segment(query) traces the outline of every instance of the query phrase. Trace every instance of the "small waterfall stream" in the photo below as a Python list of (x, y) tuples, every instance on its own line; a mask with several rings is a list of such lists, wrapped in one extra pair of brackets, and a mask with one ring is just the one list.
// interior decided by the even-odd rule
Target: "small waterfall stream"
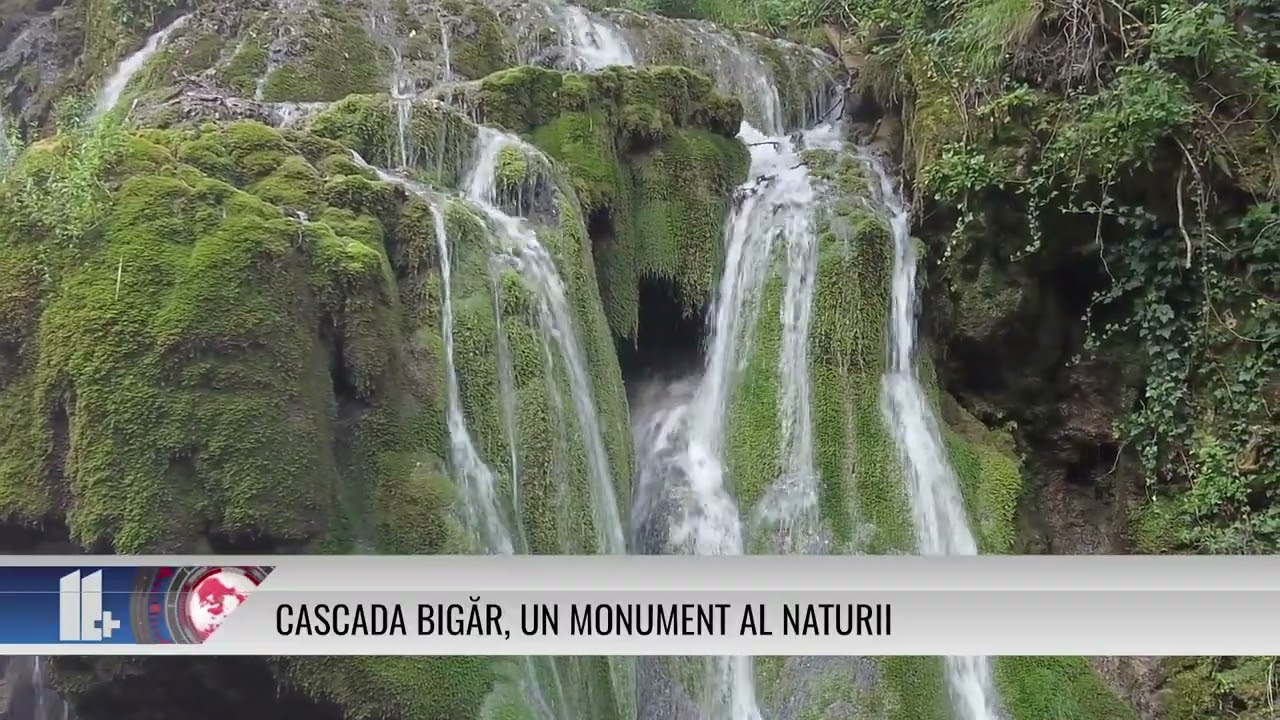
[[(882, 163), (871, 152), (864, 155), (880, 184), (880, 197), (889, 216), (894, 248), (888, 340), (889, 365), (882, 382), (882, 408), (901, 457), (906, 476), (919, 552), (924, 555), (977, 555), (978, 547), (968, 522), (959, 483), (950, 464), (937, 419), (918, 380), (915, 365), (917, 297), (916, 279), (917, 265), (915, 240), (909, 234), (909, 210)], [(989, 660), (984, 657), (947, 657), (945, 662), (953, 700), (962, 720), (998, 720), (1000, 711)]]
[(400, 185), (427, 202), (433, 219), (441, 272), (441, 314), (446, 386), (446, 417), (450, 462), (455, 480), (459, 482), (467, 499), (462, 505), (469, 526), (480, 540), (484, 551), (493, 554), (514, 554), (513, 532), (507, 525), (506, 516), (498, 499), (495, 479), (492, 472), (482, 459), (467, 428), (463, 411), (454, 356), (451, 260), (445, 210), (438, 199), (425, 188), (410, 180), (375, 168), (380, 179)]
[(586, 368), (585, 354), (580, 347), (565, 288), (552, 258), (538, 241), (537, 236), (518, 219), (503, 212), (499, 207), (496, 173), (499, 153), (509, 146), (523, 153), (536, 151), (517, 138), (488, 127), (480, 127), (475, 162), (466, 184), (467, 197), (490, 217), (508, 246), (499, 251), (501, 260), (515, 270), (538, 301), (538, 313), (544, 336), (552, 341), (568, 378), (571, 395), (586, 450), (596, 521), (598, 551), (605, 554), (626, 554), (626, 542), (613, 484), (613, 477), (603, 439), (590, 378)]
[(400, 167), (407, 168), (413, 166), (414, 156), (412, 135), (410, 131), (410, 123), (412, 115), (412, 103), (416, 94), (415, 84), (412, 76), (405, 72), (401, 50), (392, 46), (393, 66), (390, 87), (390, 93), (397, 120), (397, 148)]
[(570, 45), (576, 68), (583, 71), (590, 71), (613, 65), (622, 66), (631, 66), (636, 64), (635, 56), (621, 32), (610, 24), (594, 17), (582, 8), (574, 5), (566, 5), (562, 8), (561, 15), (569, 33)]
[(108, 79), (99, 93), (95, 106), (94, 115), (101, 116), (113, 110), (132, 78), (163, 45), (173, 33), (189, 20), (190, 15), (182, 15), (147, 38), (142, 48), (125, 58)]

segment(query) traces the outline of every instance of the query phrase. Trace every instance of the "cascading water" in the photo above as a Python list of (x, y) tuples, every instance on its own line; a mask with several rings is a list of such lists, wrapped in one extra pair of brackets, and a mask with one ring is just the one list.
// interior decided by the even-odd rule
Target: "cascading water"
[[(44, 659), (40, 656), (32, 656), (30, 663), (30, 708), (32, 720), (74, 720), (74, 714), (68, 701), (61, 697), (49, 682), (49, 669)], [(11, 713), (16, 709), (13, 705), (9, 705)], [(22, 713), (18, 712), (14, 714), (20, 717)]]
[(611, 25), (595, 18), (582, 8), (567, 4), (562, 10), (563, 21), (569, 33), (570, 49), (572, 53), (575, 66), (582, 71), (594, 70), (613, 65), (624, 66), (636, 65), (635, 57), (626, 41), (619, 30)]
[[(739, 188), (736, 205), (728, 223), (723, 272), (711, 310), (709, 348), (701, 376), (682, 379), (662, 389), (648, 389), (632, 420), (637, 453), (637, 480), (632, 512), (635, 532), (653, 535), (651, 515), (673, 495), (682, 497), (669, 508), (669, 536), (658, 544), (698, 554), (744, 554), (746, 544), (739, 509), (725, 483), (722, 453), (724, 422), (735, 383), (751, 352), (755, 322), (778, 241), (786, 248), (782, 352), (780, 357), (782, 454), (788, 459), (782, 475), (760, 507), (761, 516), (788, 529), (788, 547), (807, 547), (816, 535), (817, 479), (813, 465), (812, 426), (808, 372), (808, 338), (817, 254), (814, 211), (816, 196), (800, 154), (806, 143), (839, 144), (829, 125), (811, 130), (799, 143), (784, 135), (779, 91), (759, 60), (721, 38), (715, 52), (718, 86), (750, 86), (754, 118), (766, 128), (764, 133), (744, 121), (739, 136), (751, 151), (750, 181)], [(711, 663), (707, 697), (702, 698), (702, 716), (708, 720), (757, 720), (762, 716), (756, 701), (751, 658), (726, 656)], [(570, 9), (571, 29), (578, 61), (588, 70), (611, 64), (635, 64), (634, 55), (619, 33), (582, 12)]]
[[(888, 213), (894, 246), (888, 337), (889, 366), (883, 378), (881, 404), (905, 471), (919, 552), (924, 555), (977, 555), (977, 544), (970, 529), (957, 478), (950, 465), (937, 420), (918, 381), (915, 369), (917, 260), (915, 242), (909, 233), (909, 211), (882, 163), (871, 152), (864, 155), (880, 184), (880, 197)], [(999, 703), (987, 657), (946, 657), (947, 674), (954, 702), (963, 720), (995, 720), (1000, 717)]]
[[(526, 154), (538, 152), (517, 138), (482, 125), (477, 135), (474, 161), (465, 185), (467, 197), (491, 219), (502, 247), (495, 248), (494, 261), (513, 269), (534, 297), (549, 373), (553, 366), (549, 346), (553, 345), (566, 376), (586, 456), (597, 540), (597, 552), (604, 554), (626, 554), (627, 545), (613, 484), (614, 480), (600, 425), (590, 377), (587, 371), (585, 354), (580, 346), (565, 287), (552, 257), (540, 243), (536, 235), (521, 219), (509, 215), (501, 209), (496, 175), (499, 153), (509, 147)], [(625, 658), (609, 658), (610, 672), (615, 697), (625, 704), (635, 691), (634, 665)], [(550, 395), (556, 408), (555, 418), (563, 418), (557, 384), (548, 376)], [(556, 674), (553, 681), (558, 693), (563, 694)]]
[(104, 85), (98, 96), (94, 112), (94, 116), (101, 116), (111, 111), (116, 105), (131, 79), (160, 48), (167, 41), (171, 34), (188, 21), (191, 15), (183, 15), (147, 38), (142, 48), (127, 57), (120, 63)]
[(461, 484), (468, 501), (463, 504), (469, 527), (478, 535), (485, 551), (494, 554), (514, 554), (513, 534), (508, 527), (498, 499), (495, 480), (491, 470), (482, 460), (466, 427), (454, 358), (451, 262), (447, 227), (444, 211), (435, 197), (424, 188), (406, 179), (376, 169), (381, 180), (398, 184), (425, 200), (431, 210), (439, 256), (441, 279), (441, 316), (446, 388), (446, 420), (450, 460), (454, 478)]
[(404, 71), (402, 55), (398, 48), (392, 47), (393, 63), (390, 92), (397, 119), (397, 149), (400, 168), (412, 167), (413, 161), (413, 147), (410, 126), (413, 111), (412, 104), (415, 94), (415, 85), (412, 77)]
[(539, 242), (535, 234), (518, 219), (507, 214), (499, 208), (496, 174), (499, 153), (506, 147), (513, 147), (522, 153), (532, 151), (521, 140), (490, 128), (480, 127), (478, 136), (475, 162), (466, 184), (467, 197), (490, 217), (508, 247), (500, 249), (502, 259), (517, 272), (536, 298), (544, 336), (553, 342), (566, 372), (587, 455), (599, 551), (608, 554), (626, 554), (626, 543), (613, 485), (613, 477), (604, 443), (584, 354), (579, 346), (573, 318), (563, 283), (551, 257)]
[(453, 76), (451, 58), (451, 44), (449, 29), (442, 15), (437, 12), (437, 20), (440, 26), (441, 53), (442, 55), (442, 75), (441, 82), (445, 83), (453, 81)]

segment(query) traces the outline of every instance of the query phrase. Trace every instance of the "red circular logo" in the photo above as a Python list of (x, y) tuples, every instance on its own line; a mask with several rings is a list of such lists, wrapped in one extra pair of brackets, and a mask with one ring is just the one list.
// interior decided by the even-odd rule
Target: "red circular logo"
[(185, 611), (192, 628), (202, 641), (209, 637), (258, 585), (258, 581), (240, 568), (224, 567), (214, 569), (201, 576), (190, 585), (187, 595)]

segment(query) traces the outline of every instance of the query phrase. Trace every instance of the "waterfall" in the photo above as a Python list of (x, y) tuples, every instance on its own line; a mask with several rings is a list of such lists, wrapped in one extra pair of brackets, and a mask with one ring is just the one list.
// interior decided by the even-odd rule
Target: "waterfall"
[[(538, 152), (518, 138), (482, 125), (477, 135), (474, 161), (465, 184), (466, 197), (491, 219), (502, 247), (494, 248), (494, 261), (515, 271), (525, 287), (534, 296), (544, 349), (549, 355), (551, 344), (567, 377), (569, 394), (575, 411), (587, 461), (598, 554), (626, 554), (627, 546), (613, 483), (614, 479), (599, 420), (585, 354), (580, 345), (565, 287), (553, 259), (527, 224), (501, 210), (496, 173), (499, 155), (505, 148), (531, 154)], [(625, 705), (635, 690), (634, 665), (626, 658), (609, 658), (610, 678), (616, 698)], [(557, 418), (563, 422), (559, 389), (552, 374), (553, 358), (547, 357), (546, 364), (551, 401)], [(561, 695), (559, 675), (553, 675), (553, 684)]]
[(45, 678), (45, 672), (41, 656), (36, 656), (34, 659), (33, 678), (34, 704), (34, 718), (37, 720), (47, 720), (47, 697), (48, 693)]
[(579, 71), (590, 71), (613, 65), (624, 66), (631, 66), (637, 63), (629, 46), (618, 29), (605, 21), (597, 19), (578, 6), (566, 5), (562, 9), (563, 20), (569, 32), (570, 50), (574, 57), (574, 63)]
[[(909, 233), (909, 211), (882, 163), (871, 152), (864, 155), (879, 182), (881, 199), (889, 215), (894, 250), (888, 335), (889, 366), (883, 378), (881, 405), (904, 468), (919, 552), (924, 555), (977, 555), (977, 544), (970, 529), (957, 479), (949, 461), (936, 418), (918, 381), (915, 367), (916, 321), (916, 281), (917, 263), (915, 242)], [(1001, 716), (988, 658), (982, 657), (947, 657), (945, 662), (952, 695), (962, 720), (994, 720)]]
[(480, 127), (475, 161), (466, 183), (466, 192), (469, 199), (487, 214), (508, 246), (500, 250), (500, 258), (515, 271), (537, 299), (538, 317), (544, 336), (553, 342), (566, 372), (586, 451), (599, 551), (606, 554), (626, 554), (626, 543), (613, 485), (613, 476), (604, 443), (584, 354), (579, 345), (573, 317), (562, 280), (552, 258), (538, 241), (537, 236), (518, 219), (499, 209), (496, 173), (499, 153), (505, 148), (514, 148), (521, 153), (534, 151), (517, 138), (487, 127)]
[[(752, 349), (755, 322), (773, 261), (774, 246), (781, 242), (786, 252), (782, 351), (779, 359), (782, 454), (787, 460), (781, 476), (760, 506), (761, 515), (789, 530), (788, 545), (807, 546), (817, 532), (817, 477), (813, 461), (812, 420), (808, 360), (809, 329), (817, 258), (814, 211), (817, 197), (799, 153), (808, 145), (838, 146), (838, 133), (822, 125), (795, 139), (785, 136), (779, 90), (761, 60), (716, 33), (705, 36), (711, 46), (717, 86), (752, 92), (737, 94), (755, 107), (752, 115), (765, 129), (764, 133), (745, 121), (738, 136), (751, 149), (750, 180), (739, 188), (726, 230), (724, 267), (710, 313), (708, 349), (702, 374), (646, 390), (632, 418), (637, 458), (637, 478), (633, 501), (633, 529), (638, 535), (660, 533), (650, 526), (665, 497), (683, 496), (671, 512), (667, 538), (657, 544), (703, 555), (741, 555), (746, 550), (739, 508), (725, 483), (722, 449), (729, 400)], [(702, 715), (709, 720), (759, 720), (751, 657), (721, 657), (712, 661)], [(576, 57), (583, 70), (637, 62), (621, 33), (574, 7), (567, 14)]]
[(800, 152), (805, 149), (840, 150), (843, 146), (840, 128), (830, 123), (823, 123), (794, 137), (765, 138), (747, 126), (739, 136), (754, 148), (752, 176), (771, 178), (767, 187), (751, 186), (761, 197), (760, 204), (744, 209), (757, 214), (746, 222), (751, 233), (777, 235), (785, 240), (781, 313), (781, 337), (778, 375), (780, 382), (780, 477), (768, 489), (756, 512), (760, 520), (782, 531), (778, 534), (779, 552), (812, 552), (820, 549), (821, 523), (818, 506), (819, 479), (814, 460), (812, 394), (809, 364), (809, 340), (819, 251), (815, 217), (820, 201)]
[[(469, 528), (478, 535), (485, 551), (492, 554), (514, 554), (513, 533), (508, 528), (497, 496), (496, 483), (491, 470), (482, 460), (466, 427), (454, 358), (451, 260), (445, 210), (427, 189), (405, 178), (374, 168), (381, 180), (399, 185), (426, 201), (432, 215), (439, 256), (442, 289), (441, 316), (446, 392), (446, 421), (449, 444), (449, 458), (455, 479), (460, 483), (466, 496), (463, 509)], [(362, 165), (369, 167), (359, 156), (353, 153), (353, 158)]]
[(391, 101), (396, 112), (398, 161), (401, 168), (413, 167), (413, 144), (411, 131), (412, 105), (416, 93), (414, 79), (404, 71), (402, 54), (398, 48), (392, 46), (393, 66), (390, 89)]
[(108, 79), (98, 96), (94, 112), (94, 116), (100, 116), (112, 111), (132, 78), (167, 40), (172, 33), (186, 23), (191, 15), (184, 15), (148, 37), (142, 48), (125, 58)]
[(446, 83), (453, 80), (453, 74), (451, 64), (451, 41), (448, 27), (442, 15), (437, 11), (437, 17), (440, 27), (440, 32), (442, 59), (443, 66), (442, 69), (443, 74), (442, 81)]
[(32, 720), (73, 720), (74, 715), (69, 702), (61, 697), (54, 688), (49, 685), (49, 671), (42, 656), (33, 656), (30, 667), (31, 713)]

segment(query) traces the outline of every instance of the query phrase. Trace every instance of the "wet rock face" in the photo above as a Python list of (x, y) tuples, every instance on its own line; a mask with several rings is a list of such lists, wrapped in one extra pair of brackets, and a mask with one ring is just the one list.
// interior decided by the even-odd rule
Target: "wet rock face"
[(79, 50), (75, 43), (69, 41), (80, 21), (74, 5), (63, 6), (49, 0), (30, 2), (23, 0), (11, 0), (0, 4), (0, 112), (20, 120), (24, 134), (30, 134), (44, 123), (63, 82), (69, 75)]

